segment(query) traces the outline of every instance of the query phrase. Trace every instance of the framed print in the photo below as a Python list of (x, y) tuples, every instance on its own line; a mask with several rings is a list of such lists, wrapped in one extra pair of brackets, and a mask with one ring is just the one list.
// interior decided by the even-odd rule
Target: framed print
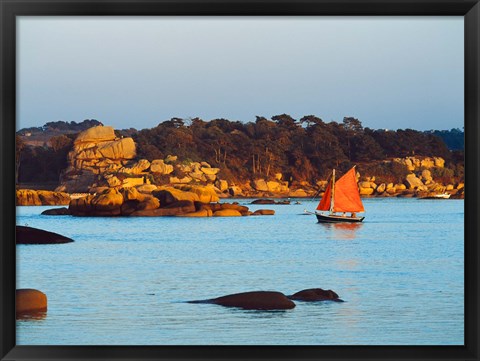
[(478, 349), (478, 182), (480, 6), (477, 1), (289, 2), (130, 1), (0, 0), (2, 89), (1, 146), (1, 359), (229, 359), (342, 360), (352, 359), (419, 360), (423, 359), (478, 360)]

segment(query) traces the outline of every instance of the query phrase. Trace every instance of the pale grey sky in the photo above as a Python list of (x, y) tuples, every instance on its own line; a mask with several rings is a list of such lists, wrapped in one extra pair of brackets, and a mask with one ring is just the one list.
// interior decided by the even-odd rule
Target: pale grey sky
[(325, 121), (341, 121), (345, 115), (360, 118), (364, 126), (379, 128), (447, 129), (463, 127), (464, 67), (463, 17), (33, 17), (21, 16), (17, 24), (17, 128), (40, 126), (49, 121), (96, 119), (116, 128), (150, 128), (172, 117), (226, 118), (231, 120), (254, 121), (256, 115), (268, 117), (285, 112), (296, 118), (311, 114), (317, 115)]

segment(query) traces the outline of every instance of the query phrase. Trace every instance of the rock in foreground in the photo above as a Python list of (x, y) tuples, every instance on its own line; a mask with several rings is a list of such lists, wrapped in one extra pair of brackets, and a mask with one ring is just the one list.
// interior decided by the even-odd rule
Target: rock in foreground
[(316, 301), (326, 301), (345, 302), (339, 298), (338, 294), (331, 290), (324, 290), (320, 288), (314, 288), (312, 289), (305, 289), (287, 297), (292, 300), (307, 301), (311, 302)]
[(281, 310), (292, 309), (295, 307), (295, 303), (290, 300), (282, 292), (268, 291), (254, 291), (252, 292), (247, 292), (229, 295), (213, 299), (200, 301), (190, 301), (190, 303), (207, 303), (221, 305), (227, 307), (236, 307), (248, 310)]
[(46, 295), (42, 292), (34, 289), (17, 289), (16, 292), (16, 317), (20, 318), (23, 316), (47, 311), (47, 299)]
[(20, 226), (16, 225), (16, 244), (59, 244), (73, 242), (73, 240), (69, 238), (56, 233), (43, 230), (35, 228), (24, 226)]

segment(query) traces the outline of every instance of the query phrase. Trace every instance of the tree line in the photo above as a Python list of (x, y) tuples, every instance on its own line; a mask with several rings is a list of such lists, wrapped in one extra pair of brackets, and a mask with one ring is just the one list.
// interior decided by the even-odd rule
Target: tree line
[[(232, 180), (246, 180), (251, 178), (270, 177), (277, 173), (282, 173), (285, 179), (291, 180), (313, 182), (328, 175), (332, 168), (344, 170), (354, 164), (360, 165), (395, 157), (416, 156), (441, 156), (455, 169), (454, 163), (462, 160), (463, 151), (454, 153), (448, 148), (441, 135), (449, 137), (452, 132), (444, 131), (440, 135), (437, 131), (423, 132), (410, 129), (388, 130), (381, 129), (375, 130), (363, 126), (360, 120), (352, 117), (345, 117), (342, 122), (325, 122), (320, 118), (310, 114), (297, 120), (285, 113), (268, 118), (257, 116), (255, 120), (247, 123), (220, 118), (207, 121), (197, 118), (175, 118), (159, 123), (156, 127), (137, 131), (133, 128), (116, 131), (118, 136), (132, 136), (137, 145), (137, 158), (154, 159), (164, 159), (168, 154), (177, 155), (180, 161), (206, 161), (215, 167), (220, 167), (224, 178)], [(49, 142), (42, 147), (25, 146), (21, 139), (17, 136), (17, 173), (19, 182), (36, 182), (57, 181), (61, 172), (67, 165), (67, 154), (71, 150), (76, 134), (63, 134), (51, 138)], [(77, 128), (78, 124), (61, 123), (49, 123), (49, 128), (62, 129), (69, 125)], [(88, 120), (88, 124), (99, 124), (94, 120)], [(459, 136), (456, 131), (452, 139)]]
[(178, 155), (180, 159), (188, 159), (194, 161), (206, 161), (229, 172), (237, 178), (244, 179), (254, 176), (270, 177), (274, 172), (280, 172), (290, 178), (310, 182), (326, 176), (332, 168), (345, 169), (353, 164), (364, 163), (383, 160), (389, 158), (411, 156), (441, 156), (449, 162), (453, 160), (452, 155), (442, 138), (431, 132), (423, 132), (410, 129), (392, 131), (388, 130), (374, 130), (363, 126), (360, 120), (352, 117), (345, 117), (342, 122), (325, 122), (320, 118), (310, 114), (297, 120), (287, 114), (275, 115), (270, 119), (258, 115), (254, 122), (231, 121), (226, 119), (216, 119), (205, 121), (199, 118), (187, 119), (173, 118), (160, 124), (156, 127), (139, 131), (132, 136), (137, 144), (139, 156), (150, 160), (164, 157), (170, 154)]

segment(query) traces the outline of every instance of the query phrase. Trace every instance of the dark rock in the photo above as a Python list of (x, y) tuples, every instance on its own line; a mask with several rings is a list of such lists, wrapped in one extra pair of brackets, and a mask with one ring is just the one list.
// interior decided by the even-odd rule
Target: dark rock
[(295, 308), (295, 304), (282, 293), (273, 291), (254, 291), (252, 292), (247, 292), (229, 295), (213, 299), (198, 301), (191, 301), (188, 303), (207, 303), (221, 305), (227, 307), (236, 307), (248, 310), (283, 310)]
[(73, 242), (73, 240), (69, 238), (56, 233), (51, 232), (35, 228), (23, 226), (16, 226), (16, 244), (57, 244)]
[(70, 210), (65, 207), (61, 207), (63, 208), (59, 208), (49, 209), (42, 212), (41, 215), (70, 215)]
[(287, 297), (292, 300), (307, 301), (326, 301), (326, 300), (338, 302), (345, 302), (339, 298), (338, 294), (331, 290), (324, 290), (320, 288), (315, 288), (313, 289), (308, 289), (300, 291)]
[(258, 199), (253, 201), (252, 200), (251, 204), (273, 204), (282, 205), (286, 205), (290, 204), (290, 200), (285, 200), (277, 201), (270, 199)]
[(168, 209), (177, 208), (181, 208), (185, 207), (189, 209), (191, 211), (195, 211), (195, 206), (193, 202), (189, 200), (181, 200), (174, 202), (164, 206), (163, 205), (162, 203), (161, 208)]
[(195, 207), (195, 210), (198, 211), (209, 209), (212, 210), (212, 208), (210, 204), (208, 203), (204, 203), (199, 201), (195, 201), (194, 203)]
[(259, 199), (252, 201), (251, 204), (275, 204), (275, 201), (271, 199)]
[(130, 215), (137, 210), (138, 210), (139, 204), (140, 202), (136, 200), (128, 200), (123, 203), (120, 208), (122, 217), (123, 216), (127, 216)]
[(222, 204), (220, 203), (210, 203), (210, 207), (213, 212), (217, 211), (222, 209)]

